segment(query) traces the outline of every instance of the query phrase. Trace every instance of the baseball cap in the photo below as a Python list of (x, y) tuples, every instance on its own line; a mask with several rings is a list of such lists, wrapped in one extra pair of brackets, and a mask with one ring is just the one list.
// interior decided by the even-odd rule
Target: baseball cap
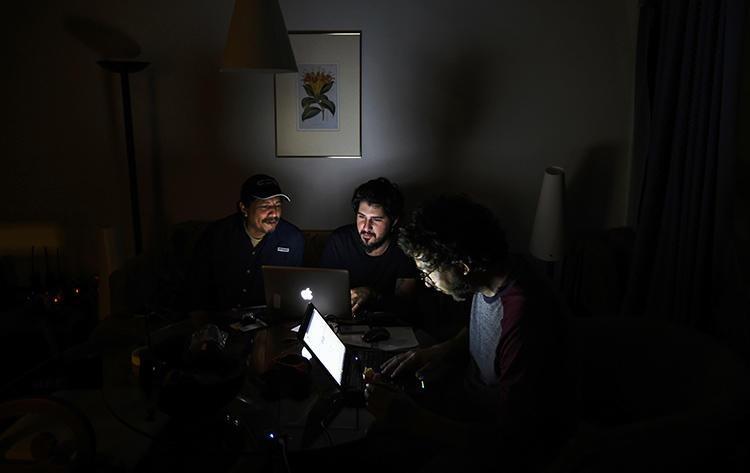
[(283, 193), (276, 179), (270, 176), (263, 174), (256, 174), (247, 179), (242, 186), (241, 191), (241, 201), (246, 203), (256, 199), (267, 199), (275, 197), (283, 197), (288, 201), (292, 201), (287, 195)]

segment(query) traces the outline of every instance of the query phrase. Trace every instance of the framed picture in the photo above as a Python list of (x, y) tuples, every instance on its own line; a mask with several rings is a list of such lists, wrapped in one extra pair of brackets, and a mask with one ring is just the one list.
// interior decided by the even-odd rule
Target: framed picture
[(290, 32), (289, 37), (298, 67), (298, 73), (282, 73), (275, 76), (275, 104), (276, 156), (281, 157), (316, 157), (361, 158), (361, 32)]

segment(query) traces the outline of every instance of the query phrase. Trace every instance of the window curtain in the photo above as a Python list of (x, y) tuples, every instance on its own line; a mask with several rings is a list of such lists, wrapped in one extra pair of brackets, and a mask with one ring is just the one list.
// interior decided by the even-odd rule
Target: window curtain
[(635, 217), (635, 242), (623, 307), (625, 315), (655, 317), (691, 326), (709, 333), (717, 333), (719, 317), (716, 312), (728, 287), (736, 284), (736, 259), (731, 234), (734, 175), (737, 153), (737, 133), (742, 43), (746, 9), (744, 0), (642, 0), (640, 5), (635, 84), (633, 186)]

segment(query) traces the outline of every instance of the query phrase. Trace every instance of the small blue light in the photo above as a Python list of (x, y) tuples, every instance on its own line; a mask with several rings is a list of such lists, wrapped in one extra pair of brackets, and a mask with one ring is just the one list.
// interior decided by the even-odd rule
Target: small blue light
[(268, 434), (268, 436), (270, 439), (274, 439), (275, 437), (275, 436), (273, 432), (272, 432)]

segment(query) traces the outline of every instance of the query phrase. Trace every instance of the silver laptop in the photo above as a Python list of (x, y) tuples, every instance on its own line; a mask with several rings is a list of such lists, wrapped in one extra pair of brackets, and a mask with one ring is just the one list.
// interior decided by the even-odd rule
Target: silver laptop
[(308, 303), (313, 302), (322, 314), (340, 317), (347, 317), (351, 315), (351, 309), (348, 271), (338, 269), (278, 266), (263, 265), (262, 268), (268, 317), (277, 320), (301, 320), (305, 314)]

